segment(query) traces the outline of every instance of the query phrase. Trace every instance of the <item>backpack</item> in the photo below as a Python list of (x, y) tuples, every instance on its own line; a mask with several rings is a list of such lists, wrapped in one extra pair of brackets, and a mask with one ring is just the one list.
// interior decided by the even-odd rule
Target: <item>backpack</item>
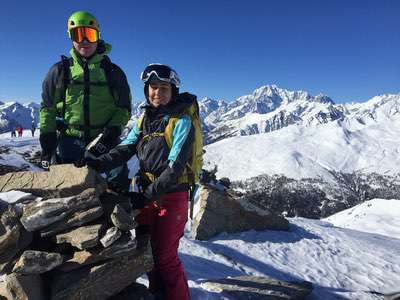
[[(190, 118), (192, 122), (194, 129), (194, 141), (192, 147), (192, 154), (190, 159), (188, 162), (185, 170), (183, 176), (188, 178), (182, 178), (180, 182), (188, 182), (190, 186), (196, 185), (200, 180), (200, 173), (202, 168), (203, 162), (203, 141), (200, 117), (199, 114), (199, 105), (196, 99), (192, 104), (184, 110), (183, 114), (187, 114)], [(176, 123), (180, 120), (181, 115), (170, 115), (168, 122), (163, 135), (170, 150), (172, 148), (173, 140), (173, 133)], [(143, 124), (144, 116), (144, 112), (139, 118), (137, 124), (140, 131)]]

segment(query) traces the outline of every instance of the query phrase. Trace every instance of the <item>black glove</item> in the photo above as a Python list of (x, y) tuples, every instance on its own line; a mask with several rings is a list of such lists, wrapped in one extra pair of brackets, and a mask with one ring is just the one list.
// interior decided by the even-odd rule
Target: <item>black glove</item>
[(41, 164), (42, 168), (48, 170), (51, 163), (51, 161), (52, 157), (55, 152), (57, 145), (57, 136), (55, 132), (49, 132), (45, 133), (41, 133), (39, 138), (41, 147), (42, 148), (41, 159)]
[(90, 151), (93, 155), (97, 157), (107, 152), (111, 149), (115, 147), (119, 142), (119, 137), (121, 133), (120, 127), (114, 126), (110, 127), (108, 127), (104, 128), (103, 132), (91, 142), (88, 146), (88, 151)]
[(75, 162), (74, 163), (75, 166), (79, 168), (84, 166), (86, 165), (91, 168), (99, 172), (100, 173), (102, 173), (106, 171), (104, 164), (101, 159), (101, 155), (100, 157), (96, 157), (90, 152), (86, 150), (84, 154), (84, 157)]
[(129, 192), (128, 195), (130, 197), (131, 201), (132, 209), (143, 209), (143, 208), (151, 203), (151, 199), (146, 198), (142, 193), (134, 192)]

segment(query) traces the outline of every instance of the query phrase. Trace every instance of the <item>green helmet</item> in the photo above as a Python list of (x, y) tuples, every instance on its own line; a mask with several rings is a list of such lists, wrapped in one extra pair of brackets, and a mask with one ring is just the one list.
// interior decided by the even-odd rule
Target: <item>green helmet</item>
[(90, 27), (96, 29), (99, 33), (100, 35), (100, 27), (95, 17), (91, 14), (85, 11), (77, 11), (70, 16), (68, 20), (68, 32), (70, 39), (71, 37), (71, 29), (78, 27)]

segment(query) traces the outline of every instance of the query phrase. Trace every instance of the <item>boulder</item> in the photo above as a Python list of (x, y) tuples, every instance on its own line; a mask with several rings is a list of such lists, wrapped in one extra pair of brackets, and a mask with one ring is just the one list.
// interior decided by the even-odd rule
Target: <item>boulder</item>
[(92, 264), (107, 260), (107, 259), (116, 258), (121, 256), (134, 255), (137, 251), (137, 244), (136, 240), (133, 240), (127, 235), (123, 236), (117, 241), (110, 246), (106, 248), (99, 248), (81, 251), (74, 252), (73, 257), (65, 262), (59, 269), (62, 271), (70, 271), (81, 267), (90, 264)]
[(13, 273), (26, 274), (40, 274), (51, 270), (62, 264), (64, 258), (58, 253), (50, 253), (41, 251), (27, 250), (23, 252), (23, 253), (15, 265), (13, 269)]
[(95, 188), (98, 196), (105, 191), (107, 187), (105, 180), (95, 171), (87, 167), (77, 168), (71, 164), (66, 165), (51, 165), (49, 172), (42, 172), (28, 171), (9, 173), (0, 177), (0, 192), (7, 192), (12, 190), (16, 190), (34, 194), (34, 195), (48, 198), (63, 197), (67, 197), (80, 194), (85, 190), (89, 188)]
[(66, 217), (66, 219), (59, 221), (48, 226), (40, 230), (41, 237), (47, 237), (55, 235), (59, 233), (68, 229), (77, 227), (90, 222), (97, 219), (103, 215), (103, 210), (101, 206), (97, 206), (87, 209), (81, 209), (77, 211)]
[(194, 215), (192, 226), (192, 235), (195, 239), (202, 240), (206, 240), (220, 233), (225, 232), (232, 233), (250, 230), (289, 230), (289, 222), (283, 217), (264, 211), (259, 210), (249, 203), (241, 203), (226, 191), (213, 189), (207, 186), (203, 186), (199, 189), (200, 201), (196, 204), (197, 210)]
[(99, 237), (101, 233), (103, 225), (101, 224), (97, 224), (93, 225), (83, 226), (68, 232), (63, 233), (56, 236), (56, 243), (68, 243), (77, 248), (81, 250), (92, 248), (99, 244)]
[(288, 282), (266, 277), (254, 276), (241, 276), (237, 277), (233, 277), (216, 280), (209, 280), (201, 284), (204, 289), (220, 293), (220, 298), (243, 300), (247, 299), (268, 300), (286, 299), (291, 300), (298, 300), (305, 299), (312, 291), (312, 284), (306, 281), (300, 282)]
[(75, 212), (89, 209), (95, 207), (101, 207), (95, 188), (89, 188), (76, 196), (72, 196), (64, 198), (56, 198), (52, 199), (35, 201), (28, 204), (24, 209), (21, 221), (26, 230), (31, 232), (42, 229), (52, 224), (66, 219)]
[(133, 300), (149, 300), (154, 299), (154, 297), (149, 291), (145, 285), (138, 283), (135, 282), (116, 295), (108, 299), (109, 300), (128, 300), (126, 299)]
[(1, 277), (0, 279), (0, 300), (13, 300), (12, 297), (12, 296), (8, 291), (6, 287), (6, 282), (1, 280)]
[(111, 215), (111, 220), (114, 225), (119, 229), (123, 231), (128, 231), (133, 230), (136, 226), (137, 228), (137, 223), (136, 223), (131, 215), (127, 213), (121, 205), (117, 204), (114, 209)]
[(39, 275), (27, 275), (15, 274), (13, 273), (6, 276), (6, 287), (7, 293), (11, 296), (10, 300), (45, 300), (45, 294), (43, 288), (43, 284), (41, 279)]
[(18, 243), (20, 236), (20, 228), (21, 228), (18, 217), (15, 211), (12, 206), (9, 206), (7, 210), (2, 213), (0, 219), (0, 263), (5, 263), (16, 255), (18, 251)]
[(138, 277), (152, 269), (153, 265), (152, 255), (150, 245), (148, 245), (144, 251), (138, 251), (132, 255), (126, 255), (109, 261), (100, 265), (86, 267), (73, 271), (59, 275), (55, 275), (51, 287), (51, 300), (64, 300), (68, 299), (81, 300), (98, 300), (107, 299), (112, 296), (117, 294), (130, 285), (135, 282)]
[(104, 248), (108, 247), (109, 246), (121, 237), (122, 233), (117, 227), (112, 227), (108, 229), (105, 234), (100, 240), (100, 241)]
[(8, 206), (7, 210), (3, 211), (0, 218), (0, 273), (2, 272), (9, 271), (14, 263), (13, 258), (20, 252), (28, 246), (32, 241), (32, 234), (26, 231), (21, 225), (19, 221), (18, 216), (13, 206)]

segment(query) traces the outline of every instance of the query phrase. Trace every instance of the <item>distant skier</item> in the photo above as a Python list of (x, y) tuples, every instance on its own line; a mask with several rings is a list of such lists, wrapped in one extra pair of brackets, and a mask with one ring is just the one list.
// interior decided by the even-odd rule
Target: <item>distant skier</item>
[(11, 138), (16, 137), (15, 126), (12, 126), (11, 129)]
[(36, 125), (34, 121), (32, 121), (31, 128), (32, 137), (34, 137), (34, 134), (36, 129)]
[(23, 129), (22, 126), (19, 125), (16, 129), (17, 133), (18, 133), (18, 137), (22, 137), (23, 133)]

